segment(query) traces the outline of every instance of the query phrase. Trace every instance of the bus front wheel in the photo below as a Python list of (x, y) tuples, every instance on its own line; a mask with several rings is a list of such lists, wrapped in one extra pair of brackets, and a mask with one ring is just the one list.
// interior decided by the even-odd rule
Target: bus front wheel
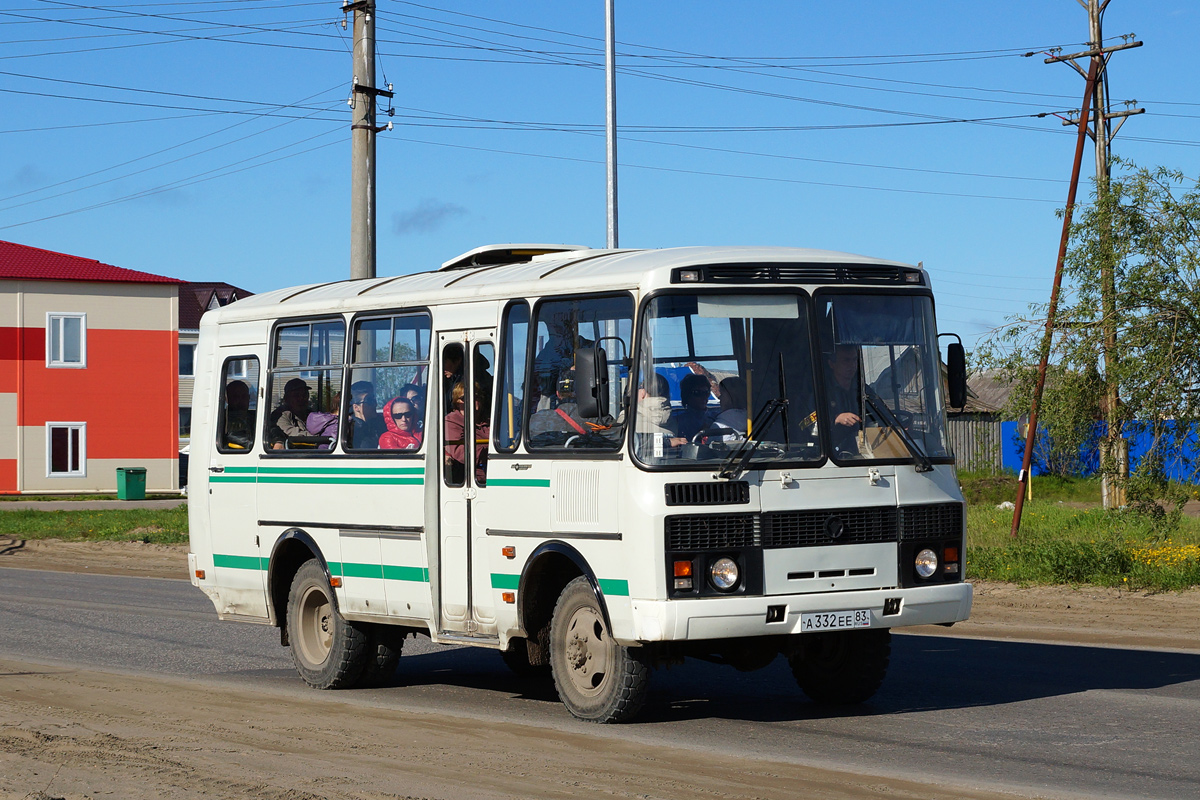
[(287, 620), (289, 641), (295, 665), (302, 679), (311, 686), (321, 689), (340, 689), (354, 686), (362, 674), (367, 661), (368, 636), (341, 617), (336, 608), (331, 588), (321, 565), (314, 558), (303, 564), (294, 577), (289, 591)]
[(556, 603), (551, 624), (551, 667), (556, 688), (562, 702), (576, 718), (602, 723), (627, 721), (635, 716), (645, 701), (649, 682), (649, 667), (636, 649), (622, 646), (613, 640), (594, 592), (587, 578), (581, 575), (568, 583)]
[(885, 628), (802, 634), (798, 648), (789, 655), (789, 662), (794, 676), (801, 690), (814, 702), (824, 705), (845, 705), (863, 703), (875, 694), (885, 677), (890, 657), (890, 630)]

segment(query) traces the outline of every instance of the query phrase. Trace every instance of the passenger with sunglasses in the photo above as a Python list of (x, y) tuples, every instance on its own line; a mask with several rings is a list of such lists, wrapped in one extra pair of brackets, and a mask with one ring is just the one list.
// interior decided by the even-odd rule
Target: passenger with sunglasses
[(417, 410), (415, 405), (403, 396), (397, 396), (385, 405), (382, 416), (387, 429), (379, 438), (379, 449), (416, 450), (421, 447), (422, 435), (418, 429)]

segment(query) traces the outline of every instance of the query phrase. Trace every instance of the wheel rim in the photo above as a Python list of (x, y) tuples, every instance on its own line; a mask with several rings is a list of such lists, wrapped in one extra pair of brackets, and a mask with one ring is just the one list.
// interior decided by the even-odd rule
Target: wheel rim
[(305, 661), (314, 668), (320, 667), (326, 660), (332, 648), (333, 632), (333, 607), (326, 593), (319, 587), (310, 587), (304, 593), (299, 606), (298, 644), (300, 653)]
[(594, 608), (584, 607), (575, 611), (570, 620), (567, 631), (565, 653), (567, 672), (572, 687), (585, 696), (594, 696), (600, 693), (604, 686), (612, 659), (612, 641), (606, 632), (602, 618)]

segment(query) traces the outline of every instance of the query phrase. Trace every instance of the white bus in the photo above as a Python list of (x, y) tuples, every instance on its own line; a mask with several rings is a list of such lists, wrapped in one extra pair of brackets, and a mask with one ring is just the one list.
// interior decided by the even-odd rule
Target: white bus
[(313, 285), (259, 294), (204, 314), (198, 346), (189, 484), (191, 581), (211, 598), (220, 618), (276, 625), (304, 681), (317, 688), (354, 687), (392, 677), (406, 636), (498, 649), (514, 671), (551, 676), (562, 701), (576, 718), (604, 722), (629, 720), (644, 702), (651, 669), (693, 656), (751, 670), (786, 656), (801, 690), (818, 703), (860, 703), (876, 693), (889, 663), (891, 627), (965, 621), (973, 595), (964, 578), (965, 510), (946, 433), (946, 391), (961, 406), (966, 387), (961, 344), (950, 344), (943, 373), (929, 276), (921, 267), (834, 252), (779, 248), (590, 249), (566, 246), (502, 245), (476, 249), (427, 273)]

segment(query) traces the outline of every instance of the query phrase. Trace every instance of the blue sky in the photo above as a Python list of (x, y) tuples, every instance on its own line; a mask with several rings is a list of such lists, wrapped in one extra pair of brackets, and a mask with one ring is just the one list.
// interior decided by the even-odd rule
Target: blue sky
[[(924, 264), (936, 279), (940, 327), (974, 338), (1049, 293), (1074, 145), (1073, 130), (1040, 113), (1079, 110), (1084, 80), (1066, 65), (1044, 65), (1045, 49), (1084, 50), (1088, 17), (1076, 0), (765, 2), (617, 1), (621, 245), (629, 247), (754, 244), (825, 248)], [(105, 6), (46, 0), (1, 0), (0, 10), (0, 239), (96, 258), (111, 264), (193, 280), (223, 280), (256, 291), (349, 276), (349, 40), (338, 2), (223, 0), (154, 3), (120, 0)], [(407, 3), (378, 0), (379, 81), (394, 84), (395, 130), (380, 135), (378, 167), (378, 274), (420, 272), (481, 244), (499, 242), (605, 243), (603, 1)], [(1134, 32), (1146, 45), (1112, 57), (1110, 86), (1114, 103), (1135, 99), (1148, 113), (1127, 121), (1114, 150), (1128, 160), (1200, 174), (1200, 78), (1189, 62), (1200, 28), (1200, 4), (1192, 0), (1112, 0), (1105, 18), (1106, 44)], [(1092, 175), (1093, 155), (1088, 145), (1083, 174)]]

